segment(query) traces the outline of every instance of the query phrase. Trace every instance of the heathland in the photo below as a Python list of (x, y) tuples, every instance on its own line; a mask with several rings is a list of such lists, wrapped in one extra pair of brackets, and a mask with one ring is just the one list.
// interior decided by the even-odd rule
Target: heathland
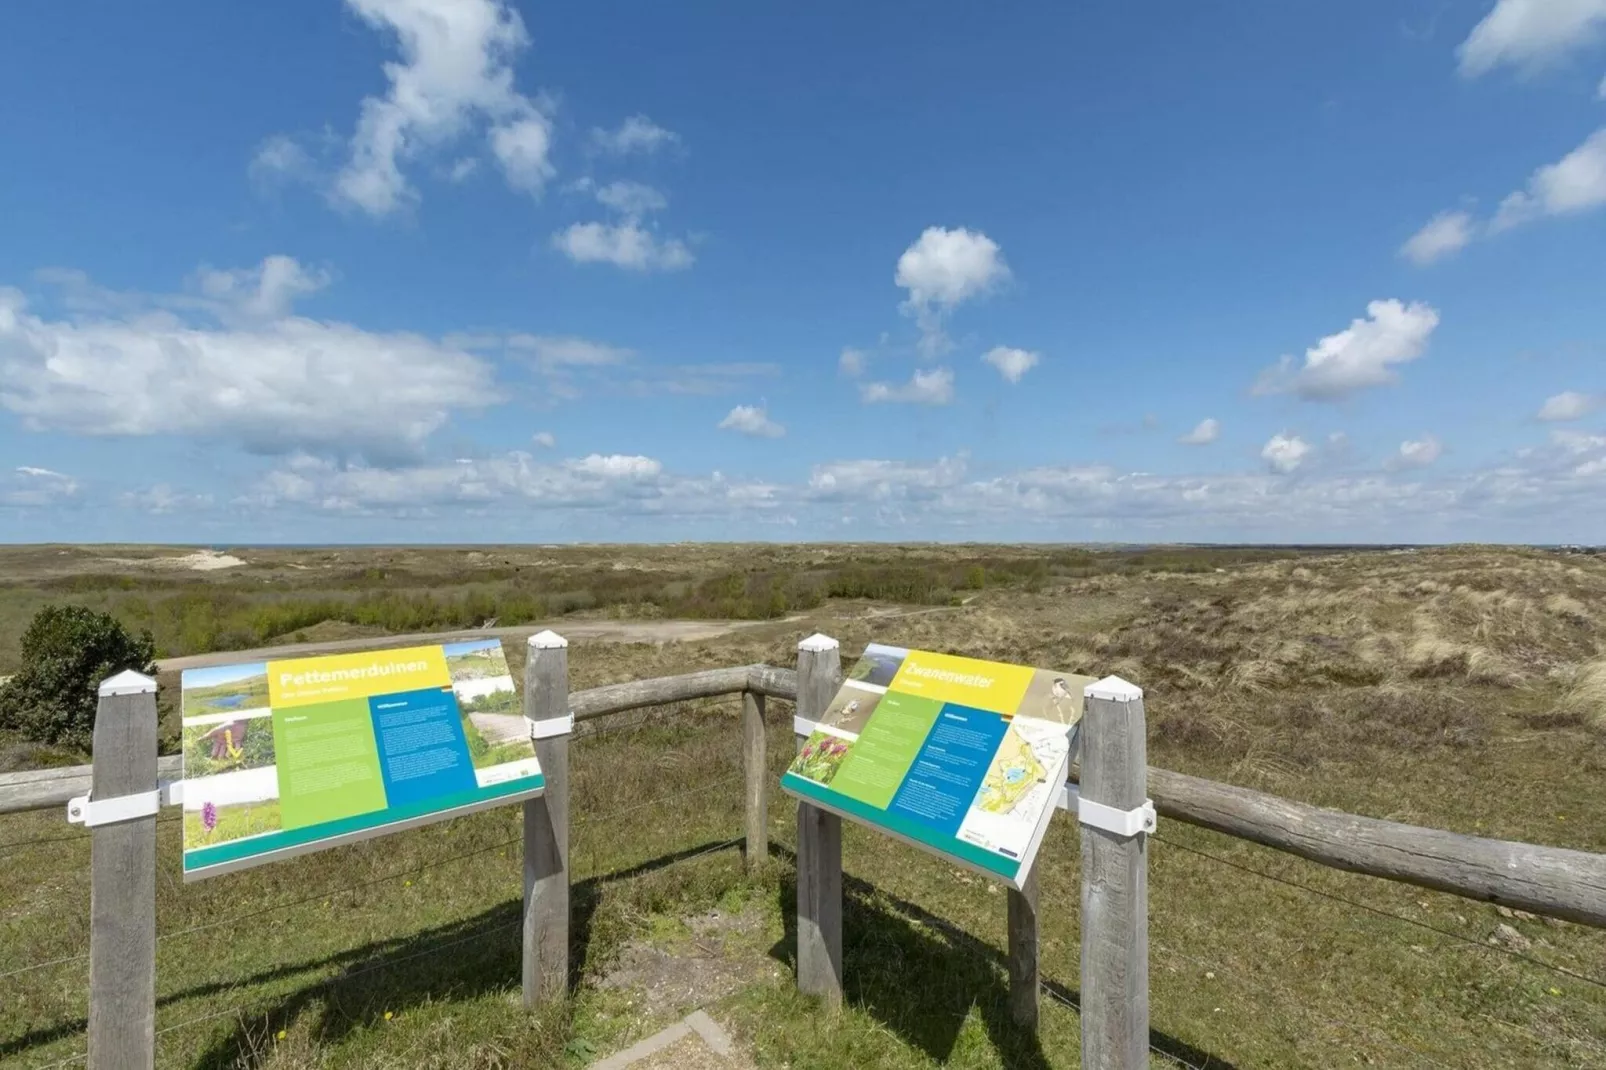
[[(15, 670), (16, 635), (42, 604), (84, 603), (154, 632), (160, 657), (481, 626), (517, 629), (506, 641), (514, 679), (521, 679), (524, 630), (547, 626), (569, 635), (573, 688), (753, 661), (792, 665), (798, 639), (818, 629), (841, 639), (847, 663), (871, 640), (1128, 679), (1146, 690), (1150, 763), (1347, 811), (1480, 835), (1606, 852), (1606, 559), (1522, 549), (1103, 548), (1000, 546), (680, 546), (231, 550), (245, 564), (196, 572), (167, 563), (185, 552), (127, 546), (0, 549), (0, 674)], [(220, 1067), (581, 1065), (700, 1005), (728, 1024), (760, 1066), (1076, 1066), (1078, 860), (1072, 824), (1056, 820), (1042, 854), (1043, 969), (1049, 988), (1039, 1040), (1012, 1029), (1004, 1002), (1004, 897), (997, 886), (852, 825), (845, 832), (847, 1010), (832, 1024), (790, 988), (793, 807), (777, 790), (771, 797), (772, 865), (744, 875), (734, 843), (741, 830), (740, 735), (732, 699), (639, 713), (588, 725), (572, 744), (577, 997), (565, 1011), (528, 1016), (517, 1008), (520, 869), (517, 807), (187, 886), (177, 882), (180, 823), (168, 813), (159, 827), (158, 969), (160, 1065)], [(1152, 1019), (1157, 1065), (1487, 1067), (1606, 1066), (1606, 934), (1323, 867), (1165, 820), (1150, 849)], [(44, 1066), (83, 1050), (87, 842), (54, 811), (0, 819), (0, 1062)], [(771, 765), (777, 777), (794, 750), (787, 704), (770, 701)], [(82, 757), (9, 740), (0, 757), (12, 766)], [(162, 672), (165, 745), (177, 747), (176, 672)]]

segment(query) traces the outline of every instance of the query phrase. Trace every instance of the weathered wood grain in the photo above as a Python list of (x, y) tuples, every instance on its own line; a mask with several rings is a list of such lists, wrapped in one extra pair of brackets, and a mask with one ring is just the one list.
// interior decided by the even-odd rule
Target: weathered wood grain
[[(798, 808), (797, 873), (797, 946), (799, 991), (822, 998), (829, 1009), (841, 1007), (842, 995), (842, 886), (840, 817), (799, 800)], [(798, 644), (798, 716), (817, 721), (829, 705), (841, 679), (840, 650), (837, 641), (816, 635)]]
[[(1084, 824), (1080, 826), (1081, 854), (1081, 1065), (1088, 1070), (1134, 1070), (1147, 1066), (1149, 1022), (1148, 962), (1147, 835), (1128, 837)], [(1116, 680), (1122, 687), (1108, 690), (1120, 699), (1096, 692), (1088, 694), (1082, 726), (1081, 798), (1126, 811), (1141, 806), (1146, 798), (1146, 735), (1141, 691)]]
[[(148, 816), (94, 827), (91, 832), (91, 880), (88, 1070), (150, 1070), (155, 1064), (156, 813)], [(157, 789), (157, 707), (154, 681), (147, 681), (149, 689), (108, 695), (103, 684), (93, 732), (92, 801), (103, 801)], [(125, 682), (134, 674), (124, 674), (118, 682)]]
[(748, 688), (749, 669), (746, 665), (704, 671), (670, 677), (619, 683), (577, 692), (569, 698), (577, 722), (634, 709), (691, 700), (740, 693)]
[[(522, 979), (523, 1002), (526, 1009), (565, 999), (568, 990), (570, 929), (568, 734), (535, 740), (535, 748), (545, 780), (544, 794), (523, 802), (524, 891)], [(565, 718), (570, 710), (566, 641), (548, 631), (531, 637), (526, 661), (524, 703), (526, 716), (535, 723)]]
[(1009, 977), (1009, 1005), (1013, 1020), (1024, 1029), (1035, 1030), (1039, 1022), (1040, 952), (1038, 916), (1039, 886), (1037, 871), (1034, 866), (1020, 890), (1008, 889), (1008, 940), (1007, 957)]
[(765, 699), (763, 695), (748, 691), (743, 693), (743, 747), (745, 782), (745, 861), (749, 870), (760, 867), (768, 858), (767, 839), (768, 831), (767, 803), (769, 786)]

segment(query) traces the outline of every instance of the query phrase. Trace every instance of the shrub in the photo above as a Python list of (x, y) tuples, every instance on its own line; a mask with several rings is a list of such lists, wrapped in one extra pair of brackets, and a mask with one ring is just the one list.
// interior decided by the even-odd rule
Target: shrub
[(37, 612), (21, 640), (22, 669), (0, 689), (0, 726), (37, 742), (88, 748), (91, 744), (100, 681), (129, 668), (149, 675), (154, 672), (154, 641), (148, 630), (134, 637), (115, 618), (81, 606), (49, 605)]

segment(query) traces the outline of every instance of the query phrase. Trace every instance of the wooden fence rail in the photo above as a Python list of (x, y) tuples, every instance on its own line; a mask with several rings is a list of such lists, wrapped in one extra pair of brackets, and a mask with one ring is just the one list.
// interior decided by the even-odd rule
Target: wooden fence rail
[[(1160, 815), (1295, 854), (1326, 866), (1410, 884), (1606, 929), (1606, 855), (1453, 833), (1320, 808), (1252, 790), (1152, 767), (1147, 770), (1148, 791)], [(798, 680), (795, 670), (755, 664), (599, 687), (571, 693), (570, 706), (578, 722), (644, 707), (745, 692), (795, 702)], [(0, 774), (0, 815), (62, 806), (91, 788), (91, 766), (81, 766)], [(181, 776), (181, 759), (175, 755), (158, 759), (158, 778), (171, 781)]]

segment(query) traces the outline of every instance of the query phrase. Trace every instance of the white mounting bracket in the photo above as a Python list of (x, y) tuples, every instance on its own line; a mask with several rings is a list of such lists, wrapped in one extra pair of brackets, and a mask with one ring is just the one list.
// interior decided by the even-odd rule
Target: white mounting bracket
[(67, 808), (67, 818), (70, 823), (81, 824), (91, 828), (155, 816), (161, 804), (163, 792), (159, 789), (101, 800), (95, 800), (88, 794), (70, 799)]
[(1078, 822), (1128, 839), (1141, 833), (1146, 834), (1153, 833), (1157, 826), (1157, 816), (1151, 799), (1146, 799), (1142, 805), (1131, 810), (1122, 810), (1079, 796), (1077, 806)]
[(526, 717), (526, 722), (530, 731), (530, 738), (537, 740), (572, 735), (574, 726), (574, 715), (572, 711), (560, 717), (537, 721)]
[(819, 728), (818, 723), (799, 716), (794, 715), (794, 735), (807, 737)]

